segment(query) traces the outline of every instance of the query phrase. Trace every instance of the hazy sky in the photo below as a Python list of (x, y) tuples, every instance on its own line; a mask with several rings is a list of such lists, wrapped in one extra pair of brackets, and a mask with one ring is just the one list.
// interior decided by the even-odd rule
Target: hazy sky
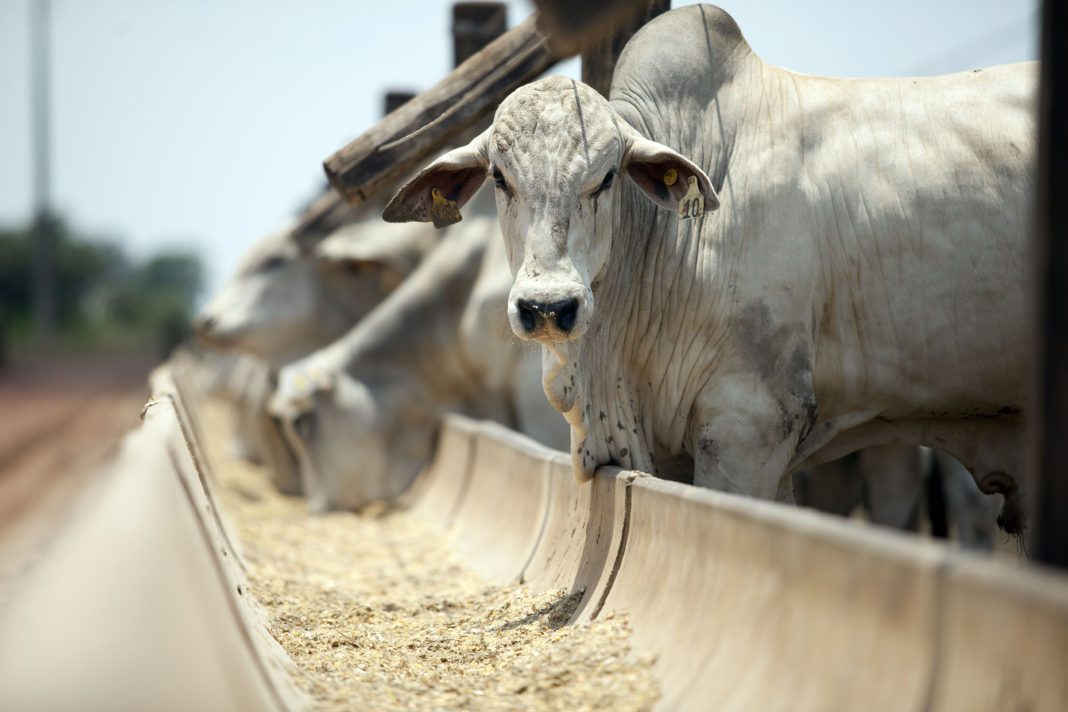
[[(426, 89), (451, 69), (450, 2), (426, 0), (53, 0), (53, 205), (81, 230), (119, 237), (137, 255), (165, 245), (190, 245), (203, 254), (213, 286), (228, 276), (250, 243), (281, 223), (322, 184), (321, 160), (376, 120), (386, 88)], [(723, 0), (757, 53), (769, 62), (805, 73), (844, 76), (934, 74), (1037, 58), (1037, 0), (898, 0), (892, 3), (857, 0)], [(28, 31), (31, 0), (0, 0), (0, 225), (26, 222), (32, 213), (31, 134)], [(530, 14), (529, 2), (509, 1), (511, 25)], [(574, 60), (556, 72), (578, 76)]]

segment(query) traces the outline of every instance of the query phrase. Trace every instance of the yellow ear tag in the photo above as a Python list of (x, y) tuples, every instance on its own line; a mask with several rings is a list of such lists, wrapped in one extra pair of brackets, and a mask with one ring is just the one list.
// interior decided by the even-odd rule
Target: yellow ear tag
[(699, 189), (696, 176), (691, 176), (688, 180), (688, 187), (687, 191), (679, 203), (678, 208), (678, 216), (679, 220), (700, 217), (704, 212), (704, 198)]
[(671, 186), (675, 184), (677, 180), (678, 176), (676, 169), (671, 168), (666, 171), (663, 177), (663, 183), (667, 186)]
[(462, 218), (456, 201), (447, 199), (442, 193), (439, 188), (435, 187), (431, 190), (432, 203), (430, 209), (432, 221), (435, 227), (439, 229), (460, 222)]
[(391, 291), (401, 283), (402, 279), (401, 275), (392, 268), (389, 268), (381, 271), (381, 283), (384, 289)]

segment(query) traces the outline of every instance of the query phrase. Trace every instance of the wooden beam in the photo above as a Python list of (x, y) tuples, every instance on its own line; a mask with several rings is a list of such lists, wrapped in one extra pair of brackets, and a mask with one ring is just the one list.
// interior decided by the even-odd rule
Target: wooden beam
[(1068, 40), (1068, 4), (1057, 0), (1045, 0), (1043, 7), (1039, 108), (1038, 178), (1036, 188), (1035, 248), (1037, 293), (1036, 365), (1037, 385), (1032, 423), (1032, 470), (1029, 484), (1031, 520), (1029, 531), (1030, 551), (1037, 561), (1068, 568)]
[[(507, 28), (507, 6), (497, 2), (466, 2), (454, 4), (452, 12), (453, 20), (452, 27), (454, 67), (458, 66), (503, 34)], [(311, 245), (340, 227), (362, 217), (370, 206), (354, 207), (335, 191), (329, 189), (303, 211), (292, 235), (299, 241)], [(395, 111), (416, 98), (416, 93), (393, 90), (385, 94), (383, 117), (387, 117)]]
[[(615, 65), (623, 48), (633, 35), (645, 24), (671, 8), (671, 0), (647, 0), (633, 8), (635, 12), (623, 16), (614, 27), (610, 25), (610, 34), (605, 38), (590, 45), (582, 53), (582, 81), (595, 89), (604, 96), (608, 97)], [(580, 3), (574, 6), (579, 7), (585, 6)]]
[(353, 205), (361, 204), (383, 187), (392, 185), (478, 120), (490, 114), (508, 94), (537, 77), (562, 57), (550, 51), (544, 37), (537, 30), (533, 16), (503, 35), (459, 66), (434, 86), (384, 119), (324, 161), (324, 168), (331, 185)]
[[(302, 211), (299, 220), (290, 235), (305, 247), (311, 247), (324, 237), (341, 227), (362, 217), (365, 211), (349, 205), (335, 190), (328, 188)], [(387, 116), (416, 97), (416, 93), (399, 90), (390, 90), (384, 95), (383, 116)]]
[(290, 234), (297, 242), (309, 247), (339, 228), (353, 222), (362, 216), (363, 211), (349, 204), (334, 190), (328, 188), (304, 210)]

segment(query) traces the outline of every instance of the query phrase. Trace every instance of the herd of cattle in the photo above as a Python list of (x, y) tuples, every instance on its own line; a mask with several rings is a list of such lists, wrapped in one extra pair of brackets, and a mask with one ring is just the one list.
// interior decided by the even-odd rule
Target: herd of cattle
[(440, 417), (450, 411), (498, 421), (571, 454), (576, 477), (587, 481), (600, 465), (614, 464), (707, 487), (848, 514), (861, 504), (874, 522), (917, 529), (921, 512), (948, 516), (963, 546), (990, 547), (996, 525), (1018, 534), (1026, 523), (1019, 484), (1028, 375), (1027, 242), (1035, 138), (1036, 64), (1019, 64), (939, 77), (847, 80), (805, 76), (767, 65), (751, 50), (733, 19), (719, 8), (701, 4), (666, 13), (639, 30), (620, 55), (608, 100), (581, 82), (553, 76), (520, 88), (502, 103), (486, 130), (421, 170), (387, 203), (366, 205), (348, 226), (313, 240), (286, 229), (262, 241), (195, 321), (202, 339), (241, 354), (227, 380), (236, 402), (246, 451), (267, 464), (279, 489), (305, 495), (315, 509), (356, 508), (403, 493), (431, 454)]

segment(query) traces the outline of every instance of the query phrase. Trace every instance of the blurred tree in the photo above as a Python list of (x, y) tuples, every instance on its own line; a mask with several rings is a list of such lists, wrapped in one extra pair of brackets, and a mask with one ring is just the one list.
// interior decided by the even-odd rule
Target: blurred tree
[(0, 230), (0, 306), (9, 320), (27, 307), (29, 302), (30, 278), (27, 268), (30, 263), (30, 243), (24, 231)]
[(151, 333), (161, 356), (165, 356), (189, 334), (189, 322), (197, 297), (203, 287), (203, 267), (195, 255), (182, 252), (169, 252), (154, 256), (134, 268), (114, 286), (107, 304), (108, 309), (116, 320), (135, 331)]
[[(73, 236), (62, 221), (54, 220), (51, 227), (54, 237), (56, 289), (56, 315), (59, 325), (68, 327), (79, 317), (82, 304), (87, 295), (104, 280), (121, 273), (127, 263), (118, 245), (105, 241), (92, 241)], [(27, 229), (0, 229), (0, 301), (10, 323), (17, 328), (28, 319), (32, 309), (32, 232)]]
[[(103, 239), (92, 239), (76, 234), (62, 220), (55, 220), (53, 226), (56, 287), (56, 317), (61, 339), (96, 344), (111, 341), (156, 348), (162, 356), (168, 353), (188, 334), (188, 324), (203, 282), (203, 268), (197, 256), (183, 251), (162, 252), (140, 262), (131, 261), (114, 241)], [(3, 344), (28, 340), (32, 332), (32, 232), (28, 229), (0, 229), (0, 364), (3, 360)]]

